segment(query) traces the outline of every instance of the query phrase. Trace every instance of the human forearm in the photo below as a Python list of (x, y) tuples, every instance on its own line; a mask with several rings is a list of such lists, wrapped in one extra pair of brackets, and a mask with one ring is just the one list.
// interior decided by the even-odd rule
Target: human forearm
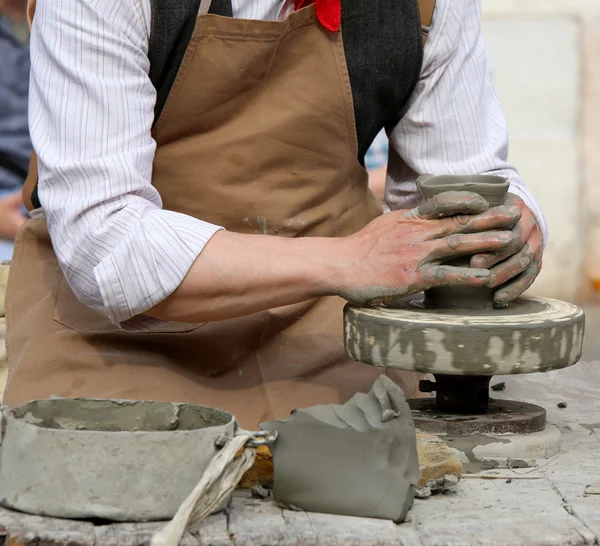
[(300, 302), (333, 292), (338, 275), (339, 249), (339, 239), (314, 237), (293, 239), (260, 235), (243, 235), (231, 232), (220, 231), (211, 238), (177, 290), (165, 300), (145, 314), (164, 320), (187, 322), (200, 322), (220, 320), (249, 314), (262, 310)]
[(494, 252), (507, 248), (511, 241), (511, 233), (503, 230), (513, 226), (519, 217), (519, 210), (509, 210), (502, 207), (479, 215), (439, 219), (448, 213), (465, 212), (472, 214), (485, 211), (488, 205), (482, 197), (467, 194), (445, 195), (440, 203), (428, 201), (415, 210), (390, 213), (376, 219), (357, 234), (342, 238), (308, 238), (290, 239), (259, 235), (245, 235), (227, 232), (216, 233), (206, 245), (178, 289), (162, 302), (144, 314), (169, 321), (200, 322), (222, 320), (299, 302), (323, 295), (340, 295), (351, 301), (362, 302), (393, 299), (436, 285), (449, 284), (483, 285), (489, 278), (488, 271), (440, 266), (440, 262), (455, 256), (472, 254), (481, 249)]

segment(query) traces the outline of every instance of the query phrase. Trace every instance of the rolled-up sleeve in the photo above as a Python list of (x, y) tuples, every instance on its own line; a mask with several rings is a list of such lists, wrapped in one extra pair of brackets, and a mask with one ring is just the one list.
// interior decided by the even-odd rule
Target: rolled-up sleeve
[(508, 162), (508, 134), (506, 120), (492, 83), (490, 67), (481, 27), (481, 0), (437, 0), (431, 29), (425, 46), (422, 70), (417, 86), (410, 99), (405, 116), (391, 132), (386, 197), (386, 202), (391, 209), (408, 208), (419, 201), (414, 180), (421, 174), (495, 174), (506, 177), (511, 182), (510, 191), (523, 199), (539, 223), (545, 245), (547, 238), (547, 226), (541, 208), (531, 192), (527, 189), (516, 168)]
[(148, 77), (149, 65), (147, 54), (150, 15), (148, 1), (141, 0), (38, 0), (31, 36), (30, 130), (39, 165), (39, 198), (47, 221), (52, 242), (61, 267), (69, 284), (80, 301), (105, 314), (115, 323), (122, 323), (148, 310), (163, 300), (178, 287), (208, 240), (221, 227), (179, 213), (163, 210), (159, 194), (151, 184), (152, 166), (156, 146), (151, 136), (155, 99), (155, 91)]

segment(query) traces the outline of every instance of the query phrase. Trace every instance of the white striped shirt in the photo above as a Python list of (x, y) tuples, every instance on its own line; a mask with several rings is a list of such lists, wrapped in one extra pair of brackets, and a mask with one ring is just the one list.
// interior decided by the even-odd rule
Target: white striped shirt
[[(138, 329), (143, 321), (135, 317), (156, 305), (176, 289), (218, 226), (175, 212), (163, 210), (159, 194), (151, 184), (152, 164), (156, 146), (151, 136), (155, 91), (148, 77), (149, 63), (147, 55), (150, 26), (150, 0), (38, 0), (31, 38), (32, 69), (30, 99), (30, 130), (39, 163), (39, 195), (44, 207), (31, 215), (45, 214), (56, 254), (67, 280), (79, 299), (126, 328)], [(390, 156), (386, 201), (392, 209), (410, 207), (419, 200), (413, 183), (418, 173), (450, 174), (495, 173), (509, 177), (512, 191), (523, 198), (547, 233), (539, 205), (526, 190), (516, 170), (507, 161), (507, 130), (504, 116), (492, 86), (480, 22), (480, 0), (437, 0), (431, 31), (425, 47), (421, 77), (404, 118), (390, 135)], [(233, 0), (234, 17), (272, 19), (290, 10), (281, 0)]]

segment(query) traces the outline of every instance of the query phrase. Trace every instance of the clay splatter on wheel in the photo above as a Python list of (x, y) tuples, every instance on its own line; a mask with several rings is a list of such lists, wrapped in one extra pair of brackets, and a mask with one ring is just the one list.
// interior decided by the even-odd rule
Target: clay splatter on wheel
[(463, 310), (423, 308), (419, 296), (399, 301), (392, 305), (377, 305), (362, 307), (347, 305), (345, 311), (345, 344), (348, 354), (356, 360), (375, 366), (437, 374), (462, 375), (500, 375), (542, 372), (563, 368), (574, 364), (580, 359), (584, 332), (584, 313), (576, 306), (567, 302), (544, 298), (520, 298), (504, 309), (490, 309), (470, 310), (468, 314)]

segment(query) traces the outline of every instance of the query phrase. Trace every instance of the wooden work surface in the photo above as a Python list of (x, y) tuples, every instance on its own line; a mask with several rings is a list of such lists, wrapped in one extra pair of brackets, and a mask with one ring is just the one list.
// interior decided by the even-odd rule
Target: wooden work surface
[[(180, 544), (192, 546), (283, 545), (320, 545), (325, 546), (384, 545), (482, 545), (531, 546), (600, 544), (600, 495), (585, 494), (586, 486), (600, 480), (600, 341), (590, 339), (582, 362), (572, 368), (544, 374), (496, 379), (491, 382), (506, 381), (506, 390), (494, 396), (538, 403), (548, 409), (548, 420), (561, 428), (566, 449), (555, 458), (539, 461), (538, 469), (496, 470), (487, 472), (489, 479), (465, 476), (454, 492), (417, 501), (406, 524), (395, 525), (391, 522), (281, 510), (271, 502), (241, 497), (236, 497), (228, 514), (217, 514), (191, 529)], [(140, 546), (148, 543), (152, 533), (161, 526), (156, 523), (95, 525), (91, 523), (30, 516), (0, 509), (0, 545), (105, 546), (109, 545)], [(600, 325), (600, 310), (588, 315), (588, 330), (591, 339), (596, 325)], [(556, 408), (559, 401), (568, 403), (565, 409)]]

